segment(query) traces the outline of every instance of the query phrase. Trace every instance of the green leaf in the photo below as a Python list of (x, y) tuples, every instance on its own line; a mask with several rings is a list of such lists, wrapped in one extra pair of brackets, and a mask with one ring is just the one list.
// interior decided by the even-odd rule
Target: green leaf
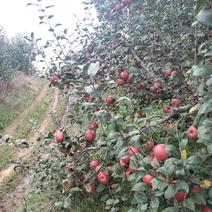
[(208, 100), (208, 101), (203, 103), (200, 108), (198, 112), (198, 116), (199, 115), (211, 112), (212, 110), (212, 99)]
[(192, 196), (193, 201), (197, 204), (202, 205), (206, 205), (206, 202), (203, 194), (199, 193), (194, 193)]
[(212, 27), (212, 11), (211, 9), (209, 10), (202, 10), (198, 13), (197, 18), (198, 21), (203, 24), (209, 27)]
[(177, 208), (173, 207), (169, 207), (165, 209), (160, 212), (179, 212), (179, 210)]
[(177, 192), (181, 190), (185, 190), (188, 194), (189, 192), (189, 187), (188, 183), (187, 183), (184, 181), (180, 181), (178, 184), (177, 182), (176, 191)]
[(151, 200), (150, 205), (151, 208), (156, 209), (159, 207), (159, 199), (157, 197), (153, 197)]
[(46, 9), (51, 8), (56, 6), (54, 5), (50, 5), (45, 7)]
[(186, 199), (184, 203), (185, 207), (193, 211), (195, 211), (195, 206), (194, 202), (191, 198), (187, 198), (189, 199)]
[(192, 66), (193, 77), (194, 76), (204, 76), (211, 75), (212, 73), (212, 66), (210, 65), (196, 65)]
[(55, 16), (53, 15), (49, 15), (48, 18), (49, 19), (53, 18)]
[(136, 184), (135, 184), (132, 189), (132, 191), (142, 190), (142, 187), (145, 186), (144, 183), (140, 182)]
[(154, 190), (157, 189), (161, 190), (161, 191), (165, 189), (168, 185), (168, 184), (162, 181), (155, 178), (152, 180), (152, 186)]
[(97, 63), (91, 63), (89, 66), (87, 71), (88, 75), (93, 76), (95, 76), (99, 69), (99, 62), (95, 62)]
[(168, 199), (172, 197), (176, 194), (177, 190), (176, 192), (176, 185), (170, 185), (167, 190), (166, 190), (164, 195), (166, 199)]
[(147, 203), (147, 199), (146, 195), (143, 194), (145, 193), (139, 193), (141, 192), (138, 193), (134, 195), (135, 199), (137, 202), (137, 203), (146, 204)]

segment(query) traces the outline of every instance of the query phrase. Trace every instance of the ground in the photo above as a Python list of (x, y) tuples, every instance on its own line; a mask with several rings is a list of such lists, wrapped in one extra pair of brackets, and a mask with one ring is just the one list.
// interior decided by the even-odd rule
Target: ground
[[(14, 144), (16, 139), (26, 139), (28, 145), (25, 147), (18, 147), (14, 145), (8, 146), (2, 138), (0, 145), (4, 147), (5, 152), (4, 153), (8, 157), (2, 157), (0, 165), (0, 211), (5, 212), (15, 211), (21, 205), (30, 186), (30, 183), (32, 179), (32, 170), (36, 165), (38, 161), (44, 157), (46, 153), (40, 149), (39, 145), (38, 138), (46, 134), (56, 126), (53, 119), (56, 116), (55, 111), (62, 114), (64, 109), (65, 112), (65, 101), (59, 99), (59, 90), (56, 88), (48, 88), (48, 81), (42, 81), (42, 83), (37, 84), (35, 79), (31, 78), (31, 82), (29, 84), (34, 86), (35, 92), (30, 96), (31, 100), (27, 107), (22, 105), (20, 106), (19, 115), (12, 121), (5, 122), (4, 124), (8, 126), (1, 130), (1, 134), (4, 139), (4, 136), (11, 137), (12, 142), (10, 143)], [(26, 88), (26, 84), (19, 86), (18, 92), (23, 92)], [(7, 95), (3, 100), (15, 98)], [(5, 107), (5, 101), (1, 102), (0, 107), (4, 105)], [(35, 124), (30, 125), (31, 121)], [(25, 110), (20, 109), (25, 107)], [(63, 121), (59, 124), (63, 124), (64, 118)]]

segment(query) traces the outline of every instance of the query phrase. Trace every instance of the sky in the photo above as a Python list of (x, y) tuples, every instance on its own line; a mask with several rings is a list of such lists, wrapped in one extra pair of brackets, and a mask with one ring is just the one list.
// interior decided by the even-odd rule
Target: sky
[[(19, 33), (25, 33), (29, 34), (33, 31), (38, 36), (36, 37), (42, 36), (43, 38), (48, 37), (48, 32), (44, 26), (39, 25), (38, 11), (36, 7), (30, 6), (26, 6), (27, 3), (32, 2), (36, 3), (36, 0), (0, 0), (0, 24), (4, 29), (10, 38), (14, 36)], [(57, 7), (47, 10), (50, 12), (52, 11), (55, 16), (54, 21), (59, 22), (57, 23), (62, 23), (64, 27), (71, 28), (74, 26), (76, 19), (73, 14), (79, 15), (83, 15), (83, 9), (82, 0), (42, 0), (42, 4), (47, 5), (51, 5), (53, 4)]]

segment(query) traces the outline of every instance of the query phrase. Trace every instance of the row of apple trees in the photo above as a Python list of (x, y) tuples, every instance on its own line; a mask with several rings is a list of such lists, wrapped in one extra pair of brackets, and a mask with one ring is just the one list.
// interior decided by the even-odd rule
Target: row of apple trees
[[(64, 42), (69, 42), (65, 31), (63, 36), (58, 37), (54, 28), (48, 29), (55, 37), (60, 57), (65, 56), (58, 64), (57, 75), (52, 76), (51, 83), (60, 87), (69, 98), (70, 107), (69, 122), (64, 129), (58, 129), (54, 134), (55, 145), (51, 146), (51, 156), (40, 162), (37, 172), (36, 177), (43, 180), (35, 185), (41, 189), (57, 193), (60, 198), (55, 201), (55, 206), (59, 208), (68, 209), (79, 207), (79, 200), (84, 204), (86, 199), (92, 199), (94, 204), (98, 203), (104, 209), (111, 211), (161, 211), (165, 212), (178, 211), (199, 211), (208, 212), (212, 206), (212, 142), (212, 88), (211, 41), (212, 13), (210, 1), (178, 0), (92, 0), (84, 2), (85, 8), (85, 13), (95, 8), (98, 20), (89, 21), (93, 13), (78, 24), (75, 31), (77, 35), (74, 42), (79, 44), (81, 51), (71, 50), (65, 54), (62, 47)], [(52, 16), (46, 15), (41, 19), (49, 25)]]

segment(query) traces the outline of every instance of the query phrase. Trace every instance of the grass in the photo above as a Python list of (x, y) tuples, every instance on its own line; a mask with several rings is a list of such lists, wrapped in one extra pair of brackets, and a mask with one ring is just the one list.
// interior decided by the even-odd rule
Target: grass
[(7, 144), (1, 144), (0, 147), (0, 170), (5, 164), (5, 163), (11, 159), (15, 151), (14, 148), (13, 148)]
[[(14, 141), (21, 138), (26, 138), (26, 139), (30, 138), (30, 136), (34, 134), (37, 129), (37, 128), (45, 115), (46, 111), (51, 100), (52, 93), (48, 93), (50, 94), (44, 98), (38, 107), (35, 108), (23, 121), (17, 128), (13, 135), (13, 138), (12, 138)], [(7, 144), (2, 144), (0, 150), (0, 168), (2, 168), (13, 156), (15, 152), (15, 148), (10, 146)]]
[(15, 118), (29, 106), (31, 105), (36, 96), (42, 88), (44, 84), (45, 81), (41, 81), (39, 85), (37, 86), (30, 84), (25, 85), (24, 87), (19, 90), (13, 90), (8, 96), (9, 101), (7, 102), (1, 102), (0, 105), (0, 132), (2, 132), (4, 128), (6, 128)]
[(16, 129), (16, 130), (13, 136), (14, 139), (27, 138), (29, 138), (36, 130), (45, 114), (52, 97), (52, 93), (49, 93), (42, 101), (38, 107), (37, 107), (32, 111), (31, 112)]

